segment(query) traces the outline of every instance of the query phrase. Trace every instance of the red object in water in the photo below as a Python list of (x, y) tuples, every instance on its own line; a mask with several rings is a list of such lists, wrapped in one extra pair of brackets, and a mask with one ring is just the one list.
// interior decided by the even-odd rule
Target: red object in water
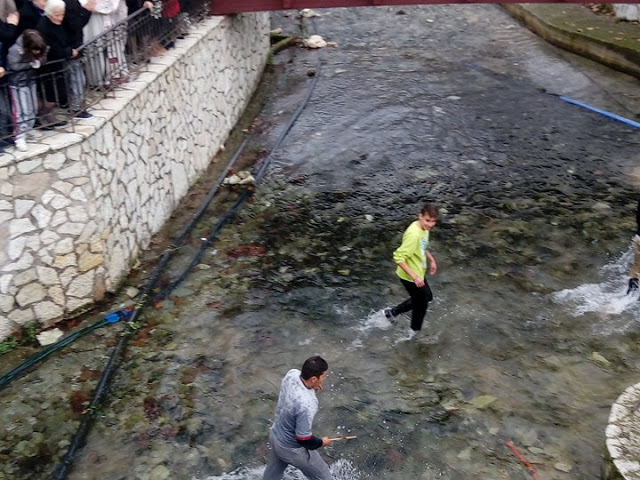
[(534, 480), (537, 480), (537, 473), (535, 469), (522, 455), (518, 449), (514, 446), (512, 442), (508, 441), (510, 442), (506, 442), (506, 444), (516, 455), (525, 465), (531, 472)]
[[(312, 8), (314, 9), (325, 8), (372, 6), (403, 6), (425, 4), (444, 4), (457, 3), (461, 4), (472, 3), (522, 3), (522, 0), (212, 0), (211, 14), (215, 15), (238, 14), (236, 13), (263, 11)], [(589, 3), (583, 0), (528, 0), (528, 3)], [(616, 0), (616, 3), (637, 3), (637, 0)], [(614, 3), (614, 0), (605, 0), (599, 3)]]

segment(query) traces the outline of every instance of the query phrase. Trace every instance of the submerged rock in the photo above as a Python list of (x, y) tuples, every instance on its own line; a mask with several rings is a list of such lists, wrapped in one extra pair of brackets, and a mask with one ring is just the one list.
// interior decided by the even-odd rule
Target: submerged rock
[(490, 395), (482, 395), (472, 399), (469, 403), (475, 407), (479, 409), (481, 409), (485, 408), (495, 401), (496, 399), (497, 398)]
[(41, 346), (51, 345), (59, 340), (64, 334), (59, 328), (54, 328), (54, 329), (41, 332), (40, 334), (36, 335), (36, 337)]
[(308, 48), (315, 49), (319, 48), (323, 48), (327, 46), (327, 42), (319, 35), (312, 35), (308, 38), (303, 40), (303, 44)]

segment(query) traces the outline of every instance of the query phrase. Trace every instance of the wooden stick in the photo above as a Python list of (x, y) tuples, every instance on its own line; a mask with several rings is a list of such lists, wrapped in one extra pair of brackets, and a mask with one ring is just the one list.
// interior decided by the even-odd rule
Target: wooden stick
[(339, 437), (329, 438), (330, 441), (334, 441), (347, 440), (355, 439), (358, 437), (356, 436), (343, 436)]

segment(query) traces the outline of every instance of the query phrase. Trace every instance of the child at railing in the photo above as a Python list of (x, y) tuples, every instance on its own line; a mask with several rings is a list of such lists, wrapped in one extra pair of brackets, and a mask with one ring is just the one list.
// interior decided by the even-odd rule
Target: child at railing
[(37, 115), (38, 103), (36, 88), (36, 75), (38, 70), (46, 61), (47, 46), (40, 33), (32, 29), (27, 29), (19, 36), (14, 45), (10, 47), (7, 59), (8, 73), (8, 79), (10, 87), (10, 93), (15, 125), (15, 145), (18, 150), (27, 151), (26, 133), (33, 129)]

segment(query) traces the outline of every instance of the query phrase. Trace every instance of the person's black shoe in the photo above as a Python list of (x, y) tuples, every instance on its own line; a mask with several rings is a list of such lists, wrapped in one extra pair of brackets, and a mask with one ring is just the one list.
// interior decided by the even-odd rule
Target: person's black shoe
[(52, 123), (48, 124), (45, 126), (39, 127), (40, 130), (50, 131), (56, 129), (54, 128), (59, 127), (66, 126), (68, 122), (63, 120), (57, 120)]
[(44, 120), (37, 119), (34, 125), (34, 128), (47, 131), (54, 130), (52, 129), (55, 128), (50, 125)]
[(390, 323), (394, 324), (398, 321), (397, 320), (393, 314), (393, 312), (391, 308), (388, 308), (384, 310), (384, 312), (385, 316)]
[(81, 119), (87, 119), (92, 117), (94, 116), (85, 110), (79, 112), (74, 115), (74, 118)]
[(64, 120), (59, 120), (51, 114), (47, 114), (41, 119), (37, 119), (35, 124), (35, 128), (42, 130), (49, 131), (53, 130), (57, 127), (61, 127), (67, 125), (68, 122)]

